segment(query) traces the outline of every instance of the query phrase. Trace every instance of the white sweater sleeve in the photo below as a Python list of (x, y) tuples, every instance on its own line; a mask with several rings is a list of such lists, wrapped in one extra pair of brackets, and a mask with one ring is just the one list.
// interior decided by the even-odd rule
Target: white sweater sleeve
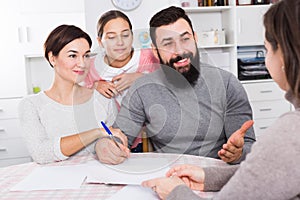
[(116, 105), (117, 104), (113, 101), (110, 101), (109, 105), (108, 106), (108, 112), (107, 119), (107, 123), (109, 126), (113, 126), (112, 125), (114, 122), (116, 118), (118, 111)]
[(38, 106), (27, 97), (20, 102), (19, 107), (19, 114), (20, 122), (23, 132), (24, 139), (26, 143), (28, 149), (31, 156), (34, 161), (41, 164), (46, 163), (57, 161), (64, 160), (68, 158), (62, 154), (60, 147), (60, 143), (61, 137), (55, 137), (51, 139), (48, 137), (45, 129), (41, 122), (38, 112)]

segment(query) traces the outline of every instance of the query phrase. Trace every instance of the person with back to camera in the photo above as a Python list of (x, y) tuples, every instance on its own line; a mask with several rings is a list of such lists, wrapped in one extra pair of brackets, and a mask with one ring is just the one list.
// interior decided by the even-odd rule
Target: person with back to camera
[(152, 187), (162, 199), (187, 199), (191, 200), (202, 199), (190, 190), (219, 191), (213, 199), (244, 200), (268, 200), (272, 199), (291, 200), (295, 200), (300, 199), (300, 135), (299, 131), (300, 127), (300, 42), (299, 38), (300, 34), (300, 0), (282, 0), (271, 6), (264, 16), (266, 57), (265, 60), (266, 66), (274, 80), (282, 90), (286, 91), (285, 98), (294, 105), (295, 110), (285, 113), (271, 125), (253, 146), (251, 152), (244, 161), (240, 165), (202, 168), (198, 166), (188, 165), (182, 165), (176, 166), (169, 170), (166, 174), (168, 178), (160, 178), (146, 181), (142, 184), (147, 187)]
[[(236, 164), (243, 160), (255, 141), (255, 135), (251, 126), (253, 122), (247, 122), (247, 129), (243, 132), (236, 132), (244, 122), (251, 120), (252, 112), (246, 93), (241, 84), (233, 74), (218, 68), (200, 62), (197, 46), (197, 36), (193, 29), (191, 21), (182, 8), (172, 6), (155, 14), (150, 21), (150, 34), (152, 41), (152, 49), (155, 56), (160, 60), (161, 68), (136, 80), (122, 101), (122, 105), (113, 127), (118, 127), (127, 135), (130, 146), (144, 124), (147, 134), (155, 152), (182, 154), (181, 153), (219, 158), (226, 162)], [(105, 163), (116, 164), (126, 160), (121, 155), (115, 154), (111, 157), (105, 155), (106, 151), (114, 147), (100, 140), (96, 146), (96, 151), (100, 161)]]
[[(20, 102), (19, 107), (20, 124), (24, 132), (24, 138), (30, 154), (34, 161), (41, 164), (64, 160), (74, 155), (85, 155), (94, 152), (94, 145), (96, 140), (103, 137), (107, 138), (107, 134), (103, 128), (99, 128), (98, 124), (103, 121), (110, 125), (114, 122), (117, 111), (113, 101), (104, 97), (94, 90), (83, 87), (78, 83), (83, 81), (89, 71), (92, 55), (90, 50), (92, 43), (92, 39), (86, 33), (76, 26), (70, 25), (61, 25), (54, 29), (49, 35), (44, 45), (45, 52), (45, 57), (54, 71), (54, 79), (52, 85), (48, 90), (32, 95), (27, 96)], [(127, 147), (127, 138), (120, 130), (111, 128), (114, 135), (121, 139), (124, 145), (120, 144), (122, 150), (115, 149), (121, 154), (128, 155), (129, 151)]]

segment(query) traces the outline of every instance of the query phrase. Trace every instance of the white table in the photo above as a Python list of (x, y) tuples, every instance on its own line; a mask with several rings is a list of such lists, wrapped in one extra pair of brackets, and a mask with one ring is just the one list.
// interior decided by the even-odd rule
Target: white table
[[(81, 200), (96, 199), (105, 199), (111, 196), (122, 188), (125, 186), (123, 185), (115, 185), (95, 184), (91, 184), (83, 183), (80, 189), (76, 190), (58, 190), (36, 191), (23, 192), (19, 191), (18, 192), (14, 191), (15, 192), (10, 191), (10, 187), (11, 188), (22, 180), (35, 169), (42, 166), (33, 162), (17, 165), (15, 165), (3, 168), (0, 168), (0, 199), (5, 200), (18, 199), (22, 199), (26, 200), (31, 199), (65, 199), (63, 200), (72, 199)], [(170, 166), (181, 164), (191, 164), (198, 165), (203, 167), (210, 166), (218, 166), (227, 165), (226, 163), (220, 160), (204, 157), (195, 156), (189, 155), (167, 154), (153, 153), (137, 153), (130, 156), (139, 156), (160, 157), (164, 157), (170, 160)], [(47, 166), (53, 165), (53, 166), (82, 164), (88, 161), (95, 159), (95, 157), (91, 155), (92, 156), (75, 156), (65, 161), (48, 164)], [(198, 194), (203, 197), (211, 197), (215, 194), (211, 192), (199, 192)]]

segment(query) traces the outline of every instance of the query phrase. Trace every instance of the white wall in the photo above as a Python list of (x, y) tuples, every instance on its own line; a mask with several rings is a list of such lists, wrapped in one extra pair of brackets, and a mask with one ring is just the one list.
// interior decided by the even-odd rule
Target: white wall
[[(142, 30), (148, 30), (150, 20), (153, 15), (160, 10), (167, 7), (171, 5), (179, 5), (180, 0), (143, 0), (139, 7), (132, 11), (124, 12), (128, 16), (132, 23), (135, 37), (135, 42), (136, 44), (138, 33)], [(93, 41), (93, 45), (92, 49), (95, 49), (98, 45), (96, 40), (97, 34), (97, 30), (96, 28), (99, 17), (105, 12), (109, 10), (118, 9), (112, 5), (111, 0), (85, 0), (86, 30), (91, 36)]]

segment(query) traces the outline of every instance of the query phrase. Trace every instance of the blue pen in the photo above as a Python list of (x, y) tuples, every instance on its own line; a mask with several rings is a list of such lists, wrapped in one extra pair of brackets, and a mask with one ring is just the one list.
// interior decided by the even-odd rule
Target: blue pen
[(111, 139), (113, 140), (117, 147), (121, 150), (121, 149), (116, 140), (115, 139), (115, 138), (108, 127), (107, 127), (103, 121), (101, 121), (101, 123), (103, 127), (108, 134)]

